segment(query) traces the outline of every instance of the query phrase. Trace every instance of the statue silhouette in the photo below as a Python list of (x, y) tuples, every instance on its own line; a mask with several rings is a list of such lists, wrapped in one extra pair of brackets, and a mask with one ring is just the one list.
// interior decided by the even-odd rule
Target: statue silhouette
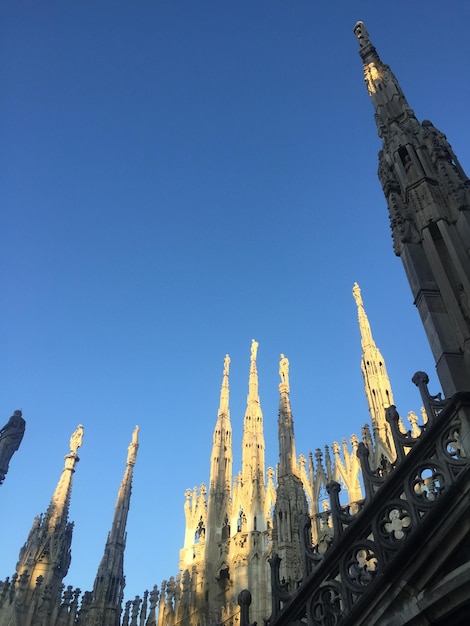
[(0, 429), (0, 484), (2, 484), (8, 471), (10, 459), (20, 446), (25, 430), (25, 421), (22, 417), (22, 413), (20, 410), (16, 410), (4, 427)]

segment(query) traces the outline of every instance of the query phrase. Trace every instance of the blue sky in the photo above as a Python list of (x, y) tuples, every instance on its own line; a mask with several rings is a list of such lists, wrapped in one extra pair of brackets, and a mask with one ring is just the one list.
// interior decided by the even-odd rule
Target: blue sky
[(224, 355), (231, 354), (231, 413), (235, 454), (234, 471), (238, 471), (252, 337), (259, 341), (258, 366), (265, 429), (267, 466), (277, 464), (278, 361), (281, 351), (288, 356), (298, 453), (306, 453), (359, 431), (368, 418), (360, 367), (361, 349), (352, 286), (358, 280), (376, 341), (384, 356), (399, 412), (418, 411), (421, 403), (410, 378), (418, 368), (432, 374), (432, 392), (438, 391), (432, 358), (399, 260), (393, 254), (385, 202), (376, 175), (379, 144), (353, 29), (358, 18), (364, 21), (383, 61), (391, 65), (420, 121), (429, 117), (447, 136), (463, 165), (469, 172), (468, 77), (470, 5), (459, 1), (334, 2), (267, 0), (170, 0), (149, 2), (0, 2), (0, 77), (3, 93), (0, 112), (1, 289), (1, 421), (20, 407), (27, 422), (26, 435), (0, 491), (1, 578), (11, 575), (35, 515), (45, 510), (61, 472), (71, 433), (80, 422), (85, 428), (69, 517), (75, 522), (71, 569), (65, 583), (90, 590), (108, 533), (133, 427), (141, 427), (126, 550), (127, 599), (177, 573), (184, 532), (184, 490), (208, 480), (211, 439), (217, 413)]

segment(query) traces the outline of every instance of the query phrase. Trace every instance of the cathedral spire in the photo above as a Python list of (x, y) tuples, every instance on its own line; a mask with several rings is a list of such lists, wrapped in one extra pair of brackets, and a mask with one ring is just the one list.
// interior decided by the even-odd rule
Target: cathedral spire
[(228, 354), (225, 356), (224, 363), (223, 378), (220, 396), (219, 410), (218, 415), (220, 417), (225, 415), (229, 415), (229, 369), (231, 360)]
[(137, 456), (139, 427), (137, 425), (133, 432), (131, 442), (128, 448), (126, 467), (117, 498), (112, 526), (106, 544), (103, 557), (99, 566), (93, 589), (91, 604), (86, 619), (86, 626), (119, 626), (122, 607), (123, 592), (125, 584), (124, 569), (124, 553), (126, 542), (126, 527), (130, 503), (132, 485), (133, 471)]
[[(71, 547), (73, 524), (68, 521), (68, 517), (72, 488), (72, 480), (76, 465), (79, 460), (77, 452), (82, 443), (83, 437), (83, 426), (79, 425), (70, 438), (70, 451), (65, 457), (65, 465), (58, 483), (52, 497), (46, 513), (36, 518), (25, 544), (21, 550), (16, 570), (19, 578), (28, 577), (30, 594), (37, 583), (43, 589), (48, 588), (51, 600), (51, 604), (60, 602), (62, 581), (67, 574), (71, 559)], [(29, 601), (25, 598), (23, 603), (27, 605)]]
[(289, 380), (289, 362), (285, 354), (280, 354), (279, 373), (281, 381), (279, 385), (280, 399), (278, 423), (279, 450), (278, 481), (273, 520), (273, 550), (281, 559), (280, 575), (287, 581), (297, 581), (302, 577), (300, 536), (299, 531), (299, 515), (308, 513), (308, 506), (296, 459), (293, 418), (289, 396), (290, 389)]
[(285, 354), (280, 354), (279, 373), (282, 382), (279, 385), (280, 399), (278, 423), (279, 449), (279, 457), (278, 477), (288, 474), (298, 475), (298, 471), (296, 458), (293, 419), (289, 396), (290, 389), (289, 384), (289, 362)]
[(260, 484), (264, 484), (264, 473), (265, 469), (264, 456), (264, 449), (263, 418), (260, 403), (258, 387), (258, 374), (256, 365), (257, 351), (259, 344), (253, 338), (251, 348), (250, 372), (249, 377), (249, 388), (247, 400), (247, 406), (245, 414), (242, 448), (242, 478), (243, 482), (257, 480)]
[(65, 466), (60, 479), (52, 497), (46, 516), (50, 532), (59, 525), (63, 525), (66, 521), (68, 517), (72, 486), (72, 477), (75, 470), (75, 466), (79, 459), (77, 452), (78, 448), (81, 447), (83, 438), (83, 426), (79, 425), (70, 438), (70, 452), (65, 458)]
[(468, 242), (470, 238), (470, 182), (445, 136), (427, 120), (420, 124), (409, 106), (395, 77), (388, 66), (383, 64), (371, 42), (364, 25), (359, 21), (354, 30), (360, 46), (360, 55), (363, 60), (366, 85), (375, 110), (376, 122), (383, 146), (379, 154), (379, 175), (388, 205), (395, 253), (400, 256), (435, 359), (437, 370), (445, 395), (470, 389), (470, 259), (468, 253)]
[(369, 322), (364, 307), (360, 288), (356, 281), (353, 286), (352, 292), (358, 309), (358, 319), (361, 337), (361, 343), (363, 352), (376, 349), (375, 343), (373, 339)]
[(376, 120), (379, 130), (392, 121), (402, 116), (405, 112), (413, 115), (399, 84), (396, 78), (388, 65), (383, 64), (375, 48), (371, 42), (366, 28), (363, 22), (357, 22), (354, 31), (360, 46), (360, 55), (363, 60), (365, 82), (376, 112)]
[(372, 423), (379, 460), (382, 453), (390, 460), (394, 460), (395, 453), (390, 428), (385, 417), (385, 409), (394, 404), (392, 391), (384, 360), (374, 341), (369, 322), (364, 307), (359, 285), (355, 282), (352, 291), (358, 310), (358, 319), (361, 336), (362, 354), (361, 367), (363, 375), (366, 396)]
[(210, 481), (210, 490), (218, 492), (229, 491), (232, 478), (232, 432), (230, 420), (229, 401), (229, 376), (230, 358), (227, 353), (224, 360), (224, 366), (219, 408), (216, 425), (214, 430), (211, 462)]

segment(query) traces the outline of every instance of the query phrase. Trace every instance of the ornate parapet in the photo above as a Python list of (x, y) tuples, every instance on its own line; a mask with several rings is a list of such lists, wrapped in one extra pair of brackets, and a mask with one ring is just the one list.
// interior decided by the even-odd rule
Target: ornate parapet
[(355, 512), (339, 504), (339, 483), (332, 482), (328, 485), (334, 534), (331, 544), (323, 554), (305, 544), (304, 577), (297, 590), (286, 590), (277, 575), (279, 567), (273, 558), (273, 613), (269, 622), (270, 626), (287, 626), (301, 620), (309, 625), (351, 625), (377, 623), (378, 616), (391, 615), (393, 602), (411, 613), (419, 610), (416, 587), (403, 592), (407, 602), (400, 596), (405, 586), (414, 585), (423, 592), (428, 582), (439, 578), (440, 567), (445, 563), (447, 575), (452, 568), (451, 560), (465, 536), (468, 524), (470, 481), (470, 392), (461, 392), (446, 400), (428, 393), (426, 375), (418, 374), (412, 379), (420, 389), (428, 418), (417, 438), (411, 431), (404, 433), (400, 427), (398, 414), (394, 407), (387, 413), (397, 452), (397, 460), (384, 471), (370, 469), (368, 455), (365, 445), (359, 445), (358, 452), (362, 467), (366, 497)]

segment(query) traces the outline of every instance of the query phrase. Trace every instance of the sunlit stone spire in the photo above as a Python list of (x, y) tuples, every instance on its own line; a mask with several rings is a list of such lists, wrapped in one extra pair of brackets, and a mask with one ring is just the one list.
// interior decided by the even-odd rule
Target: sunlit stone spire
[(132, 485), (133, 471), (137, 456), (139, 427), (137, 425), (133, 432), (131, 442), (128, 448), (126, 467), (117, 498), (112, 526), (106, 544), (103, 556), (95, 580), (90, 607), (86, 617), (86, 626), (119, 626), (122, 607), (123, 592), (125, 584), (124, 569), (124, 554), (126, 543), (126, 527), (130, 504)]
[(33, 608), (30, 595), (36, 584), (38, 577), (41, 581), (41, 590), (47, 586), (50, 593), (50, 606), (60, 603), (62, 581), (67, 574), (71, 559), (71, 547), (73, 524), (69, 522), (68, 518), (72, 489), (72, 482), (75, 466), (79, 460), (77, 452), (82, 443), (83, 437), (83, 426), (79, 425), (70, 438), (69, 452), (65, 457), (65, 465), (58, 483), (52, 497), (46, 513), (36, 518), (25, 544), (20, 552), (17, 568), (18, 577), (28, 576), (29, 582), (28, 592), (22, 600), (25, 606), (29, 605)]
[(229, 370), (231, 361), (228, 353), (225, 357), (224, 361), (223, 378), (220, 396), (219, 415), (227, 415), (229, 412)]
[(258, 387), (258, 374), (256, 364), (258, 346), (258, 342), (252, 339), (251, 352), (249, 382), (249, 388), (247, 400), (247, 406), (245, 414), (242, 448), (242, 477), (243, 481), (257, 480), (264, 484), (264, 476), (265, 468), (264, 451), (265, 447), (263, 429), (263, 417), (261, 409)]
[(371, 349), (377, 350), (372, 335), (370, 326), (364, 307), (360, 288), (358, 284), (354, 283), (352, 291), (358, 310), (358, 318), (361, 337), (361, 343), (363, 351)]
[(361, 337), (362, 353), (361, 367), (363, 375), (366, 396), (369, 408), (376, 445), (380, 449), (379, 460), (382, 453), (391, 461), (396, 457), (389, 425), (385, 417), (385, 409), (394, 403), (391, 387), (383, 358), (373, 339), (371, 329), (364, 307), (359, 285), (355, 282), (352, 291), (358, 310), (358, 320)]
[(220, 395), (220, 401), (216, 425), (214, 431), (211, 461), (210, 484), (210, 490), (220, 491), (229, 490), (232, 478), (232, 432), (230, 420), (229, 401), (229, 376), (230, 358), (227, 353), (224, 360), (224, 364), (222, 384)]

